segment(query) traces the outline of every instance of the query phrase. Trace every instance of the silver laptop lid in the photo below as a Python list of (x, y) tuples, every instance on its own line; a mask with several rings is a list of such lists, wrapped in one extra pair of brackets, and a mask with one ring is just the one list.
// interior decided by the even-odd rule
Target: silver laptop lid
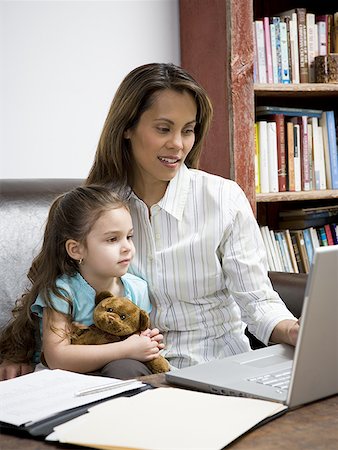
[(300, 332), (295, 352), (293, 369), (287, 401), (287, 406), (292, 407), (322, 398), (338, 392), (338, 245), (322, 247), (316, 248), (306, 290), (302, 313)]

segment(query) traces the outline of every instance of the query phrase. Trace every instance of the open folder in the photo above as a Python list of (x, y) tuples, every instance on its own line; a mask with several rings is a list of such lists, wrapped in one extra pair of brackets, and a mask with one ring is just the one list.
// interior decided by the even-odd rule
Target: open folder
[(151, 387), (135, 380), (121, 380), (98, 376), (85, 375), (62, 370), (49, 370), (48, 369), (0, 382), (0, 430), (15, 433), (27, 433), (34, 436), (46, 436), (52, 432), (55, 426), (87, 412), (89, 407), (99, 404), (112, 396), (133, 395)]
[(55, 428), (55, 432), (51, 438), (62, 443), (73, 444), (102, 449), (187, 450), (220, 450), (237, 438), (252, 428), (285, 412), (287, 408), (280, 404), (262, 400), (222, 396), (177, 388), (165, 387), (146, 391), (130, 398), (119, 398), (111, 400), (89, 409), (88, 413)]

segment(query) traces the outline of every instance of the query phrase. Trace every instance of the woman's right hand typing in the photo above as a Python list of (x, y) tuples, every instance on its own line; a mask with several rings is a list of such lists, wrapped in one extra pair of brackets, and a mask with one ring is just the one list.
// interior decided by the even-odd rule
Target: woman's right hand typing
[(159, 352), (158, 343), (150, 338), (149, 336), (134, 334), (129, 337), (120, 344), (124, 344), (124, 350), (127, 358), (135, 359), (144, 362), (152, 360), (159, 356)]

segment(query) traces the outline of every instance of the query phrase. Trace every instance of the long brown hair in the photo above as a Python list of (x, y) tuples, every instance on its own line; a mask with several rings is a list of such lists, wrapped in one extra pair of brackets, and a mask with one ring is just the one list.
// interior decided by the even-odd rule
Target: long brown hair
[(197, 169), (204, 139), (208, 131), (212, 116), (212, 107), (206, 91), (196, 81), (192, 76), (183, 69), (172, 64), (154, 63), (140, 66), (129, 73), (121, 83), (113, 99), (98, 145), (94, 161), (87, 179), (86, 184), (111, 184), (117, 190), (128, 186), (128, 181), (133, 172), (132, 167), (129, 142), (124, 136), (125, 131), (136, 126), (142, 114), (152, 106), (156, 92), (166, 89), (190, 93), (196, 101), (197, 111), (195, 134), (195, 142), (185, 161), (186, 166)]
[(45, 229), (42, 247), (40, 252), (33, 261), (27, 276), (31, 283), (31, 287), (16, 303), (12, 312), (13, 318), (0, 336), (0, 358), (16, 362), (27, 362), (31, 361), (37, 342), (38, 322), (36, 318), (31, 312), (31, 306), (35, 301), (37, 296), (41, 295), (49, 309), (54, 309), (50, 299), (51, 293), (63, 299), (70, 305), (71, 312), (73, 303), (58, 290), (56, 283), (58, 277), (65, 274), (74, 275), (78, 269), (78, 262), (74, 260), (68, 255), (65, 245), (68, 239), (72, 239), (85, 244), (87, 236), (98, 219), (104, 212), (115, 208), (124, 207), (129, 210), (126, 200), (118, 196), (106, 187), (93, 185), (85, 187), (78, 187), (56, 198), (51, 206)]

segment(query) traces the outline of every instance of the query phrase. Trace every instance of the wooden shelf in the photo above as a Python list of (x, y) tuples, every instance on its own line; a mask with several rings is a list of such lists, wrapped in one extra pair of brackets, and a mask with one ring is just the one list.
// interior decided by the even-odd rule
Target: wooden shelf
[(292, 192), (269, 193), (267, 194), (256, 194), (256, 203), (274, 202), (297, 201), (322, 200), (320, 199), (333, 199), (338, 198), (338, 190), (321, 190), (323, 191), (315, 190), (310, 191)]
[(254, 84), (254, 92), (256, 97), (264, 97), (266, 96), (271, 97), (283, 95), (283, 97), (301, 97), (308, 96), (312, 98), (316, 96), (323, 97), (327, 96), (330, 97), (334, 96), (338, 96), (338, 84), (328, 83), (302, 83), (298, 84)]

